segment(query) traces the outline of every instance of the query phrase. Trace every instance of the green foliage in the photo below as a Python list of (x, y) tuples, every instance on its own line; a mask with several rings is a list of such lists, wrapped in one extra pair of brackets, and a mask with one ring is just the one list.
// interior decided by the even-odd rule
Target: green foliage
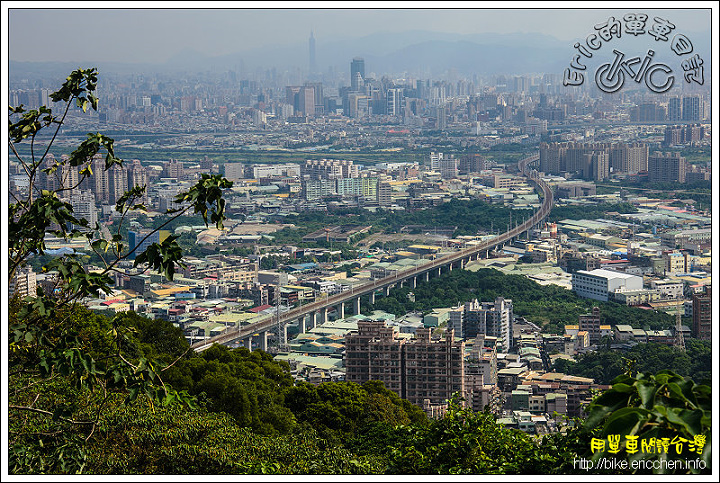
[(245, 348), (231, 350), (223, 346), (215, 345), (196, 356), (180, 361), (167, 371), (167, 382), (179, 390), (184, 390), (207, 401), (207, 408), (214, 412), (224, 412), (234, 417), (238, 425), (251, 428), (258, 432), (266, 434), (290, 431), (296, 423), (292, 413), (284, 407), (283, 390), (292, 386), (293, 382), (287, 364), (274, 361), (270, 355), (261, 351), (250, 352)]
[(153, 243), (148, 246), (146, 250), (138, 255), (135, 259), (133, 266), (136, 267), (147, 263), (155, 271), (163, 273), (168, 280), (172, 281), (174, 277), (175, 269), (176, 264), (185, 269), (185, 264), (181, 262), (182, 254), (182, 250), (176, 241), (179, 236), (170, 235), (160, 243)]
[[(380, 309), (399, 316), (411, 311), (428, 312), (434, 308), (448, 307), (477, 298), (482, 301), (490, 301), (500, 297), (513, 300), (513, 313), (541, 326), (549, 333), (563, 333), (565, 325), (577, 324), (578, 316), (589, 313), (594, 305), (600, 307), (603, 324), (625, 324), (640, 328), (646, 327), (654, 330), (670, 328), (675, 322), (669, 314), (652, 312), (611, 302), (602, 302), (581, 298), (571, 291), (554, 285), (543, 286), (521, 275), (509, 275), (493, 269), (480, 269), (474, 272), (466, 270), (454, 270), (432, 279), (427, 283), (422, 281), (414, 288), (407, 287), (391, 289), (389, 297), (377, 298), (375, 304), (363, 306), (368, 310)], [(415, 303), (408, 300), (407, 295), (411, 290), (415, 295)]]
[(350, 382), (328, 382), (317, 385), (301, 382), (287, 391), (285, 397), (285, 404), (295, 415), (298, 421), (304, 423), (317, 430), (322, 437), (340, 443), (344, 438), (353, 436), (360, 430), (377, 422), (393, 425), (403, 425), (415, 422), (422, 423), (426, 421), (426, 416), (419, 408), (400, 398), (378, 381), (370, 381), (362, 385)]
[[(653, 460), (664, 457), (663, 453), (645, 452), (638, 446), (635, 453), (627, 443), (627, 436), (637, 436), (638, 441), (667, 438), (671, 445), (666, 457), (674, 455), (684, 459), (702, 458), (709, 468), (711, 464), (711, 390), (709, 386), (695, 384), (692, 379), (681, 377), (670, 371), (660, 371), (654, 375), (639, 373), (634, 376), (625, 373), (614, 380), (612, 389), (605, 392), (593, 401), (588, 410), (589, 415), (583, 426), (589, 431), (597, 429), (597, 438), (607, 441), (608, 435), (620, 435), (620, 451), (616, 456), (631, 461), (640, 459)], [(593, 453), (593, 461), (610, 455), (610, 448), (607, 444), (605, 449)], [(681, 441), (680, 446), (676, 446), (676, 441)]]
[(202, 174), (200, 179), (196, 185), (186, 192), (181, 193), (177, 195), (174, 201), (178, 203), (190, 202), (195, 214), (200, 214), (207, 227), (209, 221), (213, 223), (218, 229), (222, 229), (223, 227), (225, 201), (222, 196), (222, 190), (232, 187), (232, 182), (218, 175), (214, 175)]
[[(192, 404), (192, 398), (165, 385), (161, 374), (177, 352), (171, 341), (166, 347), (151, 349), (153, 333), (177, 338), (177, 333), (140, 327), (147, 339), (137, 340), (126, 320), (101, 321), (76, 304), (84, 298), (112, 292), (113, 281), (110, 275), (119, 263), (128, 257), (122, 242), (123, 223), (130, 212), (144, 210), (144, 206), (133, 201), (144, 193), (144, 187), (135, 187), (119, 199), (116, 208), (120, 216), (117, 233), (105, 239), (99, 225), (91, 226), (86, 219), (76, 219), (71, 205), (62, 199), (66, 191), (78, 188), (82, 182), (95, 175), (92, 164), (101, 151), (105, 152), (104, 170), (123, 163), (115, 156), (113, 139), (99, 133), (91, 134), (68, 156), (45, 167), (46, 158), (73, 104), (84, 112), (90, 107), (97, 111), (97, 70), (80, 69), (71, 73), (59, 90), (50, 95), (54, 102), (65, 102), (64, 113), (58, 117), (46, 106), (28, 112), (21, 106), (9, 107), (9, 146), (28, 178), (27, 195), (9, 205), (9, 254), (8, 275), (11, 280), (33, 257), (44, 260), (40, 270), (55, 273), (58, 288), (48, 295), (41, 289), (22, 300), (13, 300), (9, 326), (9, 422), (12, 432), (9, 442), (13, 472), (72, 472), (83, 470), (84, 451), (77, 443), (81, 438), (89, 439), (102, 421), (111, 398), (118, 393), (126, 404), (145, 397), (155, 404)], [(216, 176), (204, 176), (195, 186), (177, 198), (187, 205), (175, 216), (181, 216), (192, 208), (205, 219), (220, 227), (225, 217), (222, 190), (231, 186), (231, 182)], [(49, 232), (65, 240), (85, 236), (102, 268), (99, 272), (89, 270), (83, 258), (68, 254), (46, 260), (44, 238)], [(163, 271), (168, 278), (173, 277), (175, 265), (181, 264), (182, 253), (173, 236), (159, 244), (153, 244), (135, 259), (135, 265), (145, 265)], [(41, 190), (39, 176), (63, 171), (78, 166), (80, 178), (75, 186), (61, 186), (54, 190)], [(45, 128), (55, 128), (43, 153), (35, 151), (36, 136)], [(22, 156), (16, 147), (29, 140), (29, 154)], [(58, 456), (62, 461), (53, 463)]]
[(609, 384), (617, 377), (625, 372), (626, 361), (635, 361), (635, 369), (644, 373), (656, 373), (662, 370), (670, 370), (682, 376), (689, 376), (700, 382), (710, 379), (711, 367), (711, 342), (694, 339), (686, 339), (686, 347), (684, 351), (664, 344), (650, 343), (640, 343), (626, 351), (599, 350), (586, 353), (578, 357), (575, 363), (565, 361), (557, 363), (555, 367), (559, 371), (578, 376), (593, 378), (597, 384)]
[(87, 472), (97, 474), (350, 474), (378, 472), (377, 465), (368, 457), (357, 457), (338, 446), (329, 446), (312, 431), (283, 435), (263, 436), (239, 425), (235, 419), (224, 413), (212, 413), (203, 409), (189, 410), (178, 406), (153, 409), (144, 403), (128, 406), (117, 406), (106, 420), (106, 425), (98, 431), (97, 447), (88, 457)]
[[(120, 322), (94, 313), (79, 305), (62, 307), (41, 323), (30, 325), (18, 317), (20, 302), (15, 298), (10, 307), (9, 399), (10, 457), (13, 473), (75, 472), (83, 470), (88, 450), (87, 441), (101, 424), (111, 401), (119, 398), (127, 404), (140, 399), (167, 404), (176, 402), (193, 405), (187, 395), (166, 386), (161, 379), (165, 364), (161, 361), (154, 361), (150, 358), (163, 349), (163, 345), (154, 345), (150, 335), (159, 331), (131, 324), (133, 320), (147, 320), (135, 315)], [(172, 355), (163, 353), (166, 361)], [(62, 455), (62, 461), (53, 460)], [(160, 320), (159, 324), (170, 324)]]
[(387, 466), (384, 471), (391, 474), (533, 474), (551, 472), (557, 463), (557, 457), (546, 451), (529, 436), (521, 431), (506, 428), (496, 422), (494, 416), (488, 413), (477, 413), (460, 407), (458, 400), (453, 400), (445, 416), (426, 425), (408, 425), (395, 428), (393, 436), (379, 439), (386, 447), (376, 446), (375, 450), (384, 456)]

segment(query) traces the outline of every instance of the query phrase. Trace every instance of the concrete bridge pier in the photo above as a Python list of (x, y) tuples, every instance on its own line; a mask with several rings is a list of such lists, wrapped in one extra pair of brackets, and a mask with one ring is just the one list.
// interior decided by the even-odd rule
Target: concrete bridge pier
[(248, 350), (252, 351), (252, 334), (245, 339), (244, 338), (243, 342), (245, 346)]
[(259, 345), (261, 350), (266, 352), (268, 348), (268, 335), (267, 331), (264, 331), (260, 333), (260, 338)]
[(338, 313), (338, 319), (344, 319), (345, 317), (345, 311), (344, 302), (342, 302), (338, 305), (337, 309)]
[(370, 304), (375, 304), (375, 293), (373, 290), (369, 295), (369, 300)]
[(354, 315), (359, 315), (361, 312), (360, 302), (360, 298), (358, 295), (353, 301)]
[(305, 333), (307, 329), (305, 319), (305, 314), (298, 319), (298, 326), (299, 334)]
[(391, 285), (387, 285), (389, 286), (384, 287), (383, 292), (385, 297), (388, 297), (390, 293)]
[(311, 312), (307, 320), (306, 325), (306, 331), (308, 331), (316, 326), (316, 320), (317, 312)]
[(429, 282), (430, 274), (429, 270), (428, 272), (427, 270), (424, 274), (424, 276), (425, 282)]
[(318, 317), (316, 321), (315, 325), (321, 325), (327, 322), (328, 321), (327, 314), (327, 308), (321, 308), (317, 313)]
[(416, 288), (417, 286), (417, 277), (411, 277), (410, 279), (412, 288)]

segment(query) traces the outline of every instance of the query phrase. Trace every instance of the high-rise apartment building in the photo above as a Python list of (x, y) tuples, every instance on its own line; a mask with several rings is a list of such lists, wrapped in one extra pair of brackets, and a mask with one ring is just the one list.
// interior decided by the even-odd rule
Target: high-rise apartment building
[(689, 124), (684, 126), (678, 125), (672, 126), (668, 126), (665, 128), (663, 144), (665, 146), (670, 146), (684, 144), (695, 143), (703, 140), (705, 133), (704, 127), (699, 124)]
[(128, 171), (124, 166), (114, 165), (107, 170), (108, 186), (107, 191), (108, 189), (107, 202), (110, 204), (114, 204), (121, 198), (128, 188)]
[(644, 103), (634, 107), (630, 111), (630, 118), (631, 122), (660, 122), (665, 121), (667, 117), (665, 108), (654, 103)]
[(609, 161), (609, 157), (606, 151), (594, 151), (585, 155), (587, 158), (586, 165), (592, 174), (592, 178), (596, 181), (603, 181), (609, 177), (609, 169), (610, 165)]
[(438, 171), (442, 179), (452, 179), (457, 177), (458, 173), (458, 161), (453, 154), (445, 155), (442, 153), (431, 152), (430, 157), (430, 163), (432, 171)]
[(640, 143), (623, 144), (595, 143), (540, 143), (540, 170), (546, 173), (559, 174), (565, 172), (574, 172), (585, 178), (592, 178), (599, 180), (607, 178), (610, 173), (623, 173), (634, 174), (647, 170), (648, 156), (648, 148), (646, 144)]
[(699, 293), (693, 294), (692, 300), (693, 312), (693, 327), (692, 332), (694, 336), (699, 339), (711, 340), (712, 324), (712, 309), (711, 286), (705, 285), (703, 293)]
[(614, 144), (610, 146), (609, 151), (610, 159), (609, 157), (610, 166), (614, 172), (621, 173), (636, 174), (642, 171), (647, 171), (648, 153), (648, 145), (641, 143), (633, 143), (631, 144)]
[(666, 153), (658, 152), (654, 152), (648, 159), (649, 182), (666, 182), (685, 183), (686, 159), (681, 156), (679, 152)]
[(135, 199), (134, 203), (140, 203), (147, 204), (149, 200), (148, 190), (149, 184), (149, 175), (147, 169), (143, 166), (139, 160), (135, 159), (127, 166), (127, 180), (128, 184), (127, 188), (131, 189), (137, 186), (145, 186), (146, 188), (143, 194), (139, 197)]
[(370, 380), (380, 380), (384, 382), (386, 387), (392, 390), (402, 397), (404, 393), (401, 377), (401, 347), (406, 341), (395, 339), (393, 327), (386, 327), (383, 321), (360, 320), (357, 332), (353, 331), (346, 335), (344, 363), (346, 370), (346, 380), (361, 384)]
[(552, 173), (557, 174), (566, 171), (566, 146), (558, 143), (540, 143), (540, 171), (546, 173)]
[(483, 156), (477, 153), (471, 153), (462, 156), (459, 160), (458, 167), (459, 172), (465, 174), (474, 173), (478, 173), (487, 169), (488, 169), (488, 164), (487, 159)]
[(300, 87), (297, 97), (297, 101), (296, 112), (299, 111), (302, 115), (307, 116), (315, 116), (315, 88), (312, 86), (306, 86), (308, 85)]
[(352, 178), (358, 177), (358, 167), (350, 160), (319, 159), (321, 160), (306, 160), (305, 164), (301, 166), (301, 177), (315, 180), (324, 179), (329, 179)]
[(442, 106), (436, 108), (436, 128), (439, 130), (443, 130), (447, 129), (447, 115), (448, 115), (446, 107)]
[(390, 206), (392, 203), (392, 186), (387, 182), (383, 182), (379, 181), (377, 185), (377, 201), (379, 206)]
[(415, 338), (408, 340), (404, 347), (404, 398), (413, 403), (420, 406), (427, 400), (432, 404), (444, 404), (454, 393), (465, 394), (464, 354), (464, 341), (454, 341), (454, 334), (452, 330), (447, 330), (444, 339), (431, 339), (431, 328), (421, 328), (416, 331)]
[(596, 344), (600, 339), (601, 335), (600, 324), (601, 326), (600, 309), (597, 307), (593, 307), (591, 314), (579, 315), (579, 331), (584, 331), (588, 332), (590, 344)]
[(129, 249), (132, 253), (129, 254), (128, 259), (135, 259), (137, 255), (141, 253), (149, 247), (153, 243), (162, 243), (171, 233), (167, 230), (160, 230), (153, 233), (149, 231), (128, 231), (128, 235)]
[[(60, 197), (66, 197), (79, 192), (78, 183), (80, 178), (79, 171), (79, 167), (70, 165), (66, 163), (51, 173), (46, 173), (41, 170), (37, 172), (38, 188), (50, 190), (52, 191), (61, 190)], [(50, 152), (46, 157), (43, 165), (43, 169), (49, 168), (58, 164), (53, 156)], [(67, 161), (68, 155), (63, 155), (60, 162)]]
[(325, 108), (323, 86), (322, 82), (306, 82), (304, 85), (313, 89), (313, 94), (315, 106), (314, 110), (314, 114), (320, 114), (324, 112)]
[(326, 196), (337, 195), (337, 179), (303, 179), (302, 184), (303, 197), (307, 200), (313, 200), (320, 199)]
[(98, 220), (98, 213), (95, 201), (95, 196), (89, 191), (81, 191), (77, 194), (71, 195), (70, 202), (73, 208), (73, 216), (79, 220), (84, 219), (88, 221), (90, 227), (94, 227)]
[(228, 180), (237, 181), (245, 178), (245, 165), (242, 163), (224, 163), (224, 177), (228, 179)]
[(356, 177), (354, 178), (342, 178), (337, 180), (337, 194), (341, 196), (348, 196), (362, 198), (375, 201), (377, 198), (378, 178), (374, 177)]
[(182, 162), (172, 159), (164, 164), (163, 169), (162, 175), (163, 177), (181, 179), (184, 175), (184, 167)]
[(476, 299), (466, 303), (457, 309), (449, 312), (448, 326), (454, 330), (458, 337), (465, 339), (473, 338), (479, 335), (496, 337), (499, 350), (507, 352), (512, 347), (512, 333), (513, 309), (512, 300), (499, 297), (493, 302), (480, 302)]
[(456, 392), (463, 394), (465, 390), (464, 363), (464, 342), (454, 340), (453, 330), (447, 331), (444, 339), (432, 339), (430, 328), (421, 328), (417, 330), (414, 339), (396, 338), (393, 327), (386, 327), (383, 321), (358, 321), (358, 330), (348, 334), (345, 339), (346, 350), (345, 355), (346, 380), (361, 384), (370, 380), (379, 380), (401, 397), (419, 406), (427, 400), (432, 404), (444, 404)]
[(369, 115), (370, 105), (370, 98), (364, 94), (356, 92), (350, 92), (347, 96), (347, 116), (354, 119), (363, 118)]
[(668, 121), (674, 122), (682, 120), (682, 100), (678, 97), (674, 97), (669, 99), (668, 103), (667, 116)]
[(683, 97), (682, 102), (682, 121), (695, 122), (702, 120), (703, 115), (703, 111), (702, 100), (699, 96), (690, 96), (688, 97)]
[(94, 194), (96, 203), (101, 204), (109, 204), (110, 195), (109, 180), (108, 173), (105, 168), (105, 161), (100, 154), (94, 156), (91, 162), (92, 176), (83, 180), (80, 184), (79, 188), (82, 190), (89, 190)]
[(31, 267), (24, 267), (21, 269), (17, 270), (12, 280), (10, 280), (9, 287), (10, 295), (17, 295), (21, 298), (28, 296), (36, 296), (37, 281), (35, 272), (33, 271)]
[(588, 154), (592, 155), (595, 151), (599, 153), (604, 151), (606, 146), (601, 143), (568, 143), (566, 153), (566, 168), (568, 172), (574, 172), (579, 173), (582, 178), (591, 178), (593, 175), (592, 156), (588, 158)]

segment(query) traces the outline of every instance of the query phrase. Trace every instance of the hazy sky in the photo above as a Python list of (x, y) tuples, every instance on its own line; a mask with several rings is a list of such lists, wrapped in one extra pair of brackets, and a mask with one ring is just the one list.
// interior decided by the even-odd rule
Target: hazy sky
[[(605, 20), (611, 15), (621, 15), (628, 12), (621, 1), (611, 5), (619, 8), (574, 10), (560, 9), (507, 9), (503, 10), (473, 9), (482, 2), (452, 2), (431, 4), (458, 7), (453, 9), (401, 9), (408, 5), (421, 5), (429, 3), (317, 2), (177, 2), (184, 9), (166, 9), (172, 2), (92, 2), (102, 9), (87, 9), (88, 2), (11, 2), (6, 2), (10, 61), (96, 61), (105, 59), (120, 62), (163, 62), (180, 52), (192, 49), (208, 55), (221, 55), (264, 46), (306, 42), (312, 28), (319, 45), (334, 38), (360, 37), (371, 33), (410, 30), (424, 30), (465, 34), (486, 32), (491, 33), (538, 32), (569, 41), (583, 38), (592, 31), (592, 26)], [(664, 15), (676, 25), (678, 30), (689, 33), (710, 30), (711, 16), (707, 8), (715, 2), (682, 2), (683, 6), (691, 5), (706, 8), (666, 10), (645, 8), (654, 15)], [(322, 9), (327, 5), (393, 6), (397, 9)], [(517, 2), (493, 2), (492, 5), (509, 6), (524, 5)], [(278, 5), (305, 8), (283, 9), (266, 8)], [(186, 7), (212, 6), (217, 8), (190, 9)], [(252, 6), (266, 9), (227, 8)], [(544, 5), (539, 3), (524, 3), (531, 6)], [(566, 2), (548, 5), (570, 5)], [(159, 8), (136, 8), (154, 6)]]

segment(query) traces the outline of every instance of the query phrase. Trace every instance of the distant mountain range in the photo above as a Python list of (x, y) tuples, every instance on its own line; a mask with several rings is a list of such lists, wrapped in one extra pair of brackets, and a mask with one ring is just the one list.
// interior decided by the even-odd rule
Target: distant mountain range
[[(378, 33), (355, 39), (316, 39), (316, 57), (319, 70), (326, 72), (330, 69), (348, 70), (352, 57), (364, 57), (367, 75), (398, 74), (438, 76), (451, 69), (459, 75), (503, 73), (511, 75), (543, 72), (560, 74), (568, 64), (574, 51), (572, 42), (559, 40), (551, 36), (535, 33), (491, 34), (452, 34), (417, 30), (413, 31)], [(297, 67), (306, 72), (308, 65), (308, 42), (243, 51), (240, 45), (237, 53), (219, 56), (211, 56), (192, 50), (184, 51), (170, 58), (164, 63), (145, 63), (85, 62), (83, 66), (93, 65), (105, 73), (125, 73), (235, 71), (242, 77), (253, 71), (275, 68), (280, 71)], [(38, 63), (9, 61), (11, 81), (15, 76), (64, 74), (78, 67), (77, 63), (53, 62)], [(710, 45), (710, 35), (695, 33), (692, 38), (696, 45)], [(705, 58), (709, 76), (709, 50)]]

